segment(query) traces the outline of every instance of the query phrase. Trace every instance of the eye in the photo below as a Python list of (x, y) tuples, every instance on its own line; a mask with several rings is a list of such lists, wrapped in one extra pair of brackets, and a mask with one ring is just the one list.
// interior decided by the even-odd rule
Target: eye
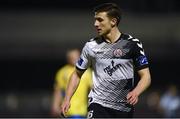
[(96, 18), (94, 19), (100, 22), (104, 21), (103, 20), (102, 18)]

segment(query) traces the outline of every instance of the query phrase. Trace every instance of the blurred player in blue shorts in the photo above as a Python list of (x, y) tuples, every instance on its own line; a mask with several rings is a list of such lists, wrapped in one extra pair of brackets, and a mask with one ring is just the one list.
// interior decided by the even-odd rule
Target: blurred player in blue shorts
[[(59, 69), (56, 74), (55, 79), (54, 89), (53, 100), (52, 109), (52, 113), (54, 117), (59, 117), (60, 115), (60, 106), (63, 100), (67, 86), (69, 80), (72, 73), (74, 72), (75, 68), (75, 64), (77, 60), (78, 60), (80, 55), (80, 51), (77, 49), (71, 49), (67, 51), (67, 61), (68, 63)], [(71, 100), (71, 106), (66, 115), (68, 118), (76, 118), (80, 119), (81, 118), (85, 118), (87, 115), (88, 98), (88, 94), (90, 90), (92, 83), (92, 73), (91, 69), (88, 69), (83, 75), (81, 78), (82, 81), (81, 82), (76, 92), (73, 96)]]

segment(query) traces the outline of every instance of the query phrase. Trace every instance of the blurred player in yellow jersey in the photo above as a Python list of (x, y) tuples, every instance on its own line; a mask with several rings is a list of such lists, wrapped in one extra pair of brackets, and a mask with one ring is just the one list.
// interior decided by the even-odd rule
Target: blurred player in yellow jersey
[[(68, 63), (59, 70), (57, 72), (55, 79), (54, 89), (53, 100), (52, 109), (52, 113), (54, 117), (58, 117), (60, 114), (60, 106), (64, 97), (66, 88), (67, 85), (71, 75), (75, 69), (75, 64), (79, 58), (80, 54), (80, 51), (77, 49), (72, 49), (67, 52), (67, 61)], [(88, 69), (83, 75), (81, 78), (81, 81), (77, 90), (72, 98), (71, 102), (71, 106), (66, 116), (72, 118), (85, 118), (87, 114), (88, 98), (88, 94), (92, 85), (92, 79), (91, 81), (92, 76), (91, 72), (92, 73), (91, 69)]]

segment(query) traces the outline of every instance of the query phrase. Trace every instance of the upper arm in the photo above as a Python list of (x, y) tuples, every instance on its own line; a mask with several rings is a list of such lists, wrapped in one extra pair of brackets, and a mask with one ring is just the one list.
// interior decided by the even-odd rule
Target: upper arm
[(76, 64), (76, 68), (79, 70), (85, 70), (91, 65), (91, 61), (90, 57), (89, 53), (90, 55), (89, 51), (90, 53), (89, 49), (90, 50), (87, 44), (86, 42), (86, 44), (83, 48), (79, 59), (77, 63)]
[(61, 68), (61, 69), (57, 71), (55, 78), (54, 84), (54, 88), (59, 89), (64, 88), (65, 84), (65, 83), (63, 79), (64, 75), (63, 77), (63, 68)]
[(151, 78), (149, 69), (149, 65), (148, 60), (144, 51), (143, 45), (142, 44), (138, 39), (134, 39), (133, 55), (133, 58), (134, 64), (139, 76), (140, 76), (141, 79), (146, 79), (150, 80)]
[(131, 39), (134, 40), (133, 43), (133, 50), (132, 48), (133, 52), (133, 57), (134, 65), (137, 71), (147, 68), (148, 68), (149, 62), (148, 64), (148, 60), (144, 51), (144, 49), (142, 43), (137, 39)]

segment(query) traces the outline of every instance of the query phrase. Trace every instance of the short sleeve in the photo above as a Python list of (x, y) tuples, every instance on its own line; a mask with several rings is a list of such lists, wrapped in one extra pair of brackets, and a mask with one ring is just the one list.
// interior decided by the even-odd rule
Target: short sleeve
[(56, 74), (55, 79), (55, 87), (56, 89), (65, 88), (65, 83), (63, 79), (62, 81), (63, 77), (63, 69), (62, 68), (59, 70), (58, 71)]
[(90, 60), (89, 51), (87, 43), (86, 43), (82, 50), (80, 57), (77, 63), (76, 64), (76, 68), (79, 70), (85, 70), (89, 67), (91, 63), (90, 64), (91, 61)]
[(137, 39), (133, 39), (134, 44), (133, 51), (133, 58), (134, 64), (136, 69), (139, 70), (146, 68), (147, 68), (149, 63), (148, 64), (148, 60), (145, 54), (142, 43)]

